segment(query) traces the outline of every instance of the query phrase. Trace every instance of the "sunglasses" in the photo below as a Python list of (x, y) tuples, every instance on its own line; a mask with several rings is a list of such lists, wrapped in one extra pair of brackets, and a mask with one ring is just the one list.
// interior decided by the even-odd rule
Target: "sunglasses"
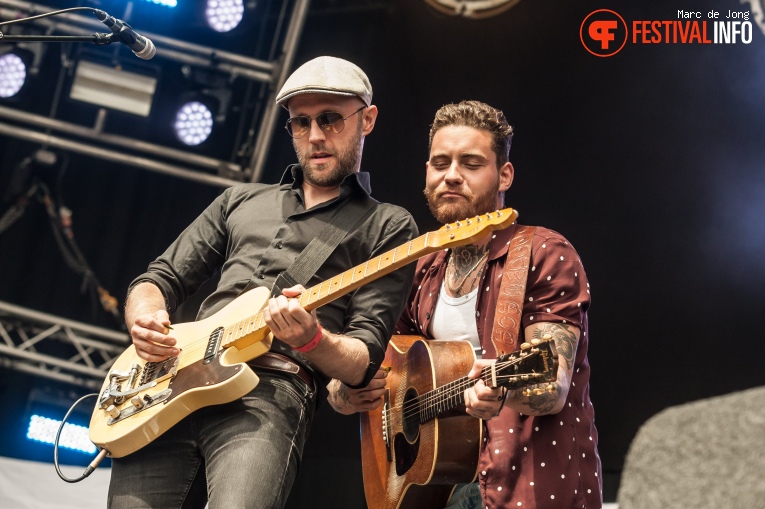
[(297, 116), (288, 119), (285, 128), (292, 138), (299, 139), (306, 135), (310, 130), (311, 120), (316, 119), (317, 125), (323, 130), (327, 132), (331, 131), (337, 134), (343, 131), (347, 119), (366, 108), (366, 106), (362, 106), (357, 110), (345, 117), (337, 112), (324, 112), (314, 116)]

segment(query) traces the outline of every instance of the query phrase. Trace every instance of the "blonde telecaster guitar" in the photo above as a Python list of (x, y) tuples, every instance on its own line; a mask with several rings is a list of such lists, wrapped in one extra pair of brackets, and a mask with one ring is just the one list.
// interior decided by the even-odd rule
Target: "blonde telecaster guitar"
[[(90, 422), (90, 440), (111, 457), (119, 458), (136, 451), (154, 440), (192, 412), (203, 407), (232, 401), (250, 392), (258, 383), (258, 376), (244, 363), (269, 351), (272, 338), (261, 311), (270, 297), (270, 290), (261, 287), (242, 294), (215, 314), (200, 321), (173, 325), (173, 336), (181, 353), (162, 362), (147, 362), (138, 357), (132, 345), (115, 360), (104, 383)], [(302, 308), (312, 310), (332, 301), (425, 255), (444, 248), (469, 244), (490, 231), (507, 227), (516, 219), (517, 212), (511, 208), (498, 211), (446, 225), (434, 232), (430, 232), (306, 290), (298, 299)]]

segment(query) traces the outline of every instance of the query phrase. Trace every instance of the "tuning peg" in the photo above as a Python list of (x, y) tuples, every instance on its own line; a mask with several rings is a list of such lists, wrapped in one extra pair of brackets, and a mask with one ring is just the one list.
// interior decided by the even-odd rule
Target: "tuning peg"
[(552, 335), (550, 333), (546, 333), (542, 336), (542, 340), (545, 341), (549, 341), (552, 339)]
[(532, 345), (530, 343), (526, 342), (525, 342), (521, 344), (520, 347), (522, 351), (531, 349)]
[(533, 389), (533, 393), (538, 396), (544, 394), (546, 390), (540, 387), (537, 387)]
[(556, 387), (554, 383), (550, 383), (546, 385), (545, 390), (545, 391), (549, 393), (553, 393), (556, 392)]
[(532, 393), (531, 389), (527, 388), (522, 391), (523, 396), (528, 397), (529, 397), (533, 394)]
[(537, 346), (542, 343), (542, 341), (538, 339), (535, 338), (531, 340), (531, 344), (534, 346)]

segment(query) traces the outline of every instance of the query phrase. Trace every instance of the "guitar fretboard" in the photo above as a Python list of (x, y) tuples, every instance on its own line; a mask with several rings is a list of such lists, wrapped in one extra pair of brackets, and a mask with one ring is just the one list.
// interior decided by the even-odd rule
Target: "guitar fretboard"
[[(470, 379), (466, 376), (458, 379), (419, 396), (410, 402), (414, 406), (418, 407), (419, 422), (422, 424), (433, 419), (446, 412), (454, 409), (460, 406), (464, 406), (464, 391), (477, 383), (480, 378), (486, 384), (491, 386), (491, 367), (483, 368), (479, 379)], [(405, 404), (404, 415), (408, 415), (407, 408), (408, 404)]]
[[(499, 386), (510, 388), (517, 388), (538, 383), (546, 380), (546, 376), (550, 374), (553, 365), (546, 361), (551, 355), (549, 342), (545, 342), (534, 350), (520, 357), (509, 356), (500, 358), (491, 366), (487, 366), (483, 368), (478, 378), (469, 378), (465, 376), (420, 395), (408, 401), (403, 404), (403, 417), (411, 425), (413, 420), (418, 420), (421, 425), (448, 411), (464, 405), (464, 391), (476, 384), (481, 379), (485, 385), (492, 387)], [(527, 365), (534, 360), (536, 364)]]

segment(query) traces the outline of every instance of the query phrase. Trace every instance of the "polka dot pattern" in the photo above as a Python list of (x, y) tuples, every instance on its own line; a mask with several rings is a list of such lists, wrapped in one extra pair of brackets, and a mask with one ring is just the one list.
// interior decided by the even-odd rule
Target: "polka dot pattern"
[[(602, 507), (601, 467), (597, 451), (597, 431), (594, 425), (594, 408), (589, 399), (589, 364), (587, 360), (587, 312), (591, 298), (589, 284), (578, 254), (566, 239), (554, 231), (539, 227), (534, 238), (524, 301), (521, 328), (552, 322), (578, 328), (580, 335), (567, 403), (559, 413), (553, 415), (531, 416), (505, 408), (498, 417), (485, 422), (484, 436), (479, 463), (479, 476), (484, 505), (488, 509), (515, 507), (534, 509), (586, 508), (595, 509)], [(446, 266), (448, 252), (440, 251), (419, 260), (413, 288), (417, 288), (407, 305), (397, 329), (411, 333), (428, 331)], [(497, 357), (491, 336), (495, 313), (498, 290), (502, 280), (503, 266), (514, 227), (494, 233), (481, 285), (476, 311), (476, 324), (485, 359)]]

